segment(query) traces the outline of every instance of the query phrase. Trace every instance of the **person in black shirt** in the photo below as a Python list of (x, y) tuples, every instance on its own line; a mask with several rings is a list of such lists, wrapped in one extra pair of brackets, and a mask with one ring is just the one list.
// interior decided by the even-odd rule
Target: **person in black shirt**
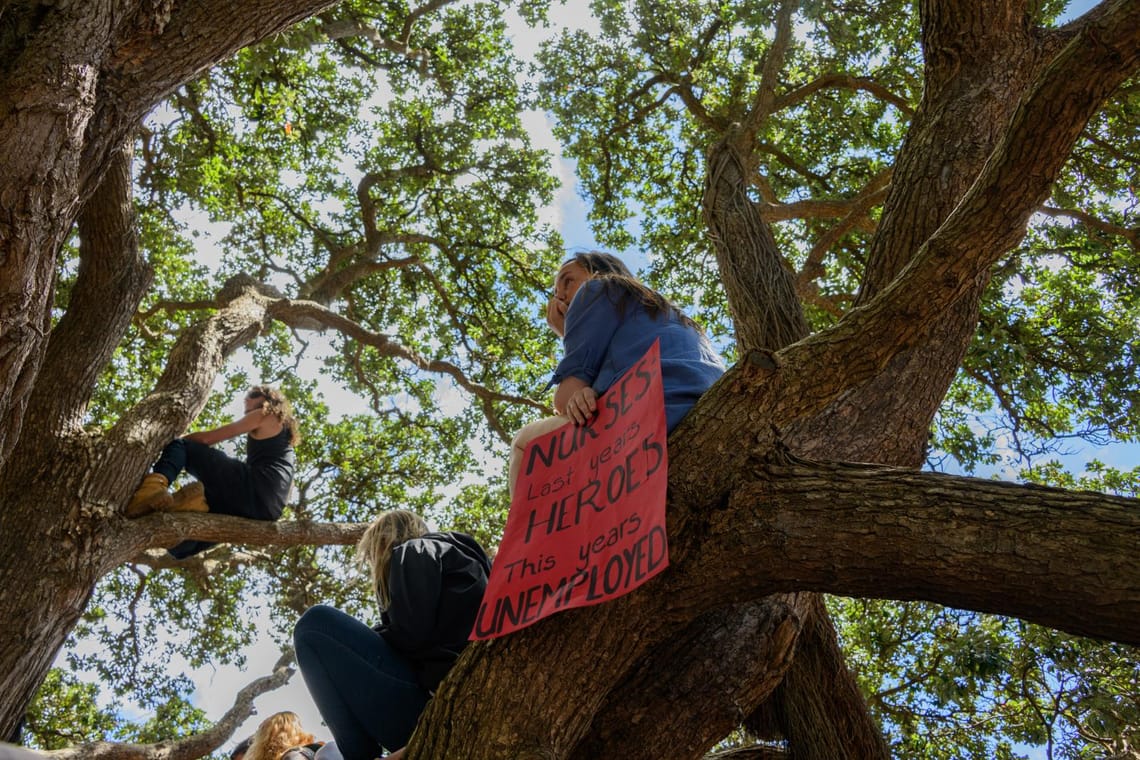
[[(287, 399), (281, 391), (269, 386), (260, 385), (251, 387), (243, 399), (244, 413), (239, 419), (218, 428), (193, 433), (172, 442), (165, 447), (151, 474), (146, 475), (125, 510), (127, 518), (135, 518), (157, 511), (191, 511), (216, 513), (267, 521), (279, 520), (289, 495), (295, 467), (294, 447), (299, 443), (298, 425)], [(246, 456), (243, 461), (230, 456), (212, 446), (246, 433)], [(189, 539), (170, 549), (170, 553), (179, 559), (201, 552), (215, 544)], [(197, 479), (172, 495), (167, 489), (184, 470)]]
[(473, 537), (459, 532), (431, 532), (420, 517), (406, 510), (391, 510), (374, 519), (357, 546), (357, 556), (368, 567), (381, 612), (381, 623), (374, 628), (332, 607), (321, 605), (308, 609), (293, 630), (296, 658), (306, 684), (341, 754), (348, 760), (373, 760), (388, 747), (397, 757), (411, 735), (425, 705), (468, 642), (490, 569), (490, 559)]

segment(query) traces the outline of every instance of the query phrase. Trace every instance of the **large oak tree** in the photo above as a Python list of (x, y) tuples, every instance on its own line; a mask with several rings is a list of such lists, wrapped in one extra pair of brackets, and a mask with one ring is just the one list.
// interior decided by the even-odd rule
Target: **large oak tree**
[[(737, 361), (670, 440), (670, 571), (617, 603), (563, 614), (505, 639), (471, 647), (432, 703), (409, 749), (409, 757), (698, 757), (741, 724), (800, 758), (887, 756), (877, 711), (849, 670), (821, 594), (922, 602), (1011, 616), (1056, 630), (1133, 645), (1140, 642), (1140, 519), (1131, 498), (922, 472), (934, 418), (949, 395), (987, 389), (1024, 436), (1046, 437), (1070, 418), (1084, 389), (1090, 431), (1127, 437), (1135, 422), (1132, 407), (1106, 411), (1114, 400), (1135, 400), (1135, 312), (1111, 329), (1070, 309), (1065, 329), (1027, 331), (1010, 273), (1029, 291), (1053, 269), (1021, 248), (1032, 215), (1072, 218), (1100, 239), (1055, 239), (1048, 251), (1128, 307), (1135, 307), (1134, 145), (1116, 145), (1118, 130), (1135, 132), (1140, 3), (1108, 0), (1066, 26), (1048, 26), (1049, 4), (997, 0), (835, 8), (791, 1), (724, 4), (597, 3), (600, 37), (570, 36), (546, 49), (543, 100), (580, 168), (602, 235), (623, 245), (623, 219), (640, 208), (660, 285), (698, 310)], [(539, 292), (557, 259), (535, 215), (553, 187), (519, 123), (518, 68), (494, 4), (248, 3), (0, 3), (0, 528), (8, 551), (0, 562), (0, 729), (10, 734), (67, 638), (117, 598), (129, 599), (121, 641), (155, 641), (157, 621), (211, 632), (189, 647), (202, 660), (232, 652), (249, 634), (219, 626), (239, 595), (234, 580), (277, 597), (278, 614), (348, 595), (318, 547), (350, 543), (378, 503), (432, 504), (440, 487), (472, 470), (467, 440), (499, 441), (538, 405), (526, 400), (554, 348), (534, 325)], [(211, 516), (123, 518), (122, 505), (161, 446), (197, 418), (221, 415), (215, 379), (235, 391), (247, 377), (226, 361), (247, 345), (259, 372), (284, 379), (313, 429), (293, 519), (272, 525)], [(372, 413), (336, 421), (295, 368), (313, 329), (332, 336), (331, 378), (372, 401)], [(193, 264), (186, 208), (222, 226), (224, 287)], [(220, 743), (237, 718), (179, 743), (82, 751), (195, 758)], [(187, 536), (238, 544), (183, 565), (175, 583), (159, 549)], [(464, 490), (451, 517), (474, 525), (502, 502), (492, 477)], [(127, 650), (107, 677), (143, 681)], [(442, 412), (441, 378), (464, 397), (463, 408)]]

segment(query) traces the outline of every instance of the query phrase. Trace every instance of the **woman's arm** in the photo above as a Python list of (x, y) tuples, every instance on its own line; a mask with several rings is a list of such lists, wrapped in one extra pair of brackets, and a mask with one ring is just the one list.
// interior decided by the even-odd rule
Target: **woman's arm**
[(554, 372), (554, 381), (557, 385), (554, 398), (555, 412), (569, 417), (578, 424), (584, 424), (596, 411), (597, 392), (591, 387), (604, 362), (615, 334), (622, 321), (622, 315), (601, 280), (590, 280), (581, 286), (565, 316), (564, 355)]
[(185, 439), (212, 446), (220, 442), (231, 439), (240, 435), (250, 433), (258, 429), (271, 415), (267, 415), (260, 409), (255, 409), (239, 419), (220, 427), (204, 431), (200, 431), (186, 435)]
[(597, 408), (596, 401), (598, 394), (586, 381), (574, 376), (566, 377), (557, 387), (554, 396), (554, 408), (557, 413), (570, 418), (577, 424), (583, 424), (596, 413)]
[(430, 539), (412, 539), (392, 548), (392, 560), (389, 572), (389, 587), (390, 601), (387, 613), (389, 625), (385, 632), (388, 641), (405, 652), (413, 652), (423, 647), (432, 636), (437, 624), (437, 609), (443, 585), (443, 565), (442, 554), (447, 548), (438, 542)]

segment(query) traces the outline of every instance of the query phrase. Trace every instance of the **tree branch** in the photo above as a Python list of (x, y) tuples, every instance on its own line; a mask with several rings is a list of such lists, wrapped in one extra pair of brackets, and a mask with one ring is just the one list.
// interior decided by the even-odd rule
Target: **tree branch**
[(777, 349), (793, 343), (808, 334), (809, 329), (800, 304), (796, 296), (793, 275), (786, 267), (770, 230), (746, 191), (749, 172), (746, 158), (737, 146), (743, 138), (729, 136), (716, 144), (709, 152), (706, 184), (702, 203), (704, 216), (717, 259), (742, 353), (755, 349)]
[(888, 191), (891, 173), (891, 169), (887, 168), (872, 178), (856, 197), (847, 203), (847, 211), (845, 216), (814, 243), (796, 277), (796, 288), (801, 297), (809, 290), (812, 282), (824, 273), (823, 260), (826, 254), (847, 232), (866, 223), (872, 227), (874, 223), (870, 218), (870, 210), (882, 202)]
[(1140, 227), (1128, 228), (1108, 222), (1088, 212), (1078, 209), (1066, 209), (1044, 206), (1038, 209), (1039, 213), (1055, 218), (1068, 218), (1073, 219), (1090, 229), (1108, 236), (1123, 238), (1134, 249), (1140, 250)]
[(114, 155), (111, 166), (96, 191), (88, 200), (78, 219), (80, 265), (65, 314), (51, 332), (41, 373), (56, 382), (36, 384), (25, 420), (31, 424), (21, 447), (38, 452), (50, 449), (48, 441), (64, 432), (71, 434), (80, 429), (84, 412), (100, 375), (128, 327), (133, 313), (151, 283), (153, 273), (139, 252), (135, 214), (132, 204), (131, 147), (126, 145)]
[(153, 391), (141, 402), (123, 416), (107, 435), (109, 441), (136, 451), (137, 467), (119, 467), (124, 476), (114, 479), (115, 494), (110, 498), (118, 503), (137, 482), (139, 474), (154, 458), (160, 447), (183, 432), (205, 404), (213, 378), (232, 352), (258, 335), (269, 320), (276, 320), (295, 329), (309, 330), (331, 328), (390, 357), (407, 361), (422, 370), (449, 376), (460, 386), (480, 399), (543, 407), (533, 400), (497, 392), (470, 380), (459, 367), (450, 362), (429, 359), (394, 341), (386, 334), (374, 332), (314, 302), (279, 298), (280, 293), (244, 275), (230, 279), (214, 304), (219, 309), (212, 316), (188, 328), (179, 339), (171, 353), (167, 366)]
[[(625, 760), (650, 760), (671, 756), (692, 756), (709, 748), (740, 725), (748, 714), (774, 691), (797, 653), (797, 639), (810, 607), (807, 594), (784, 594), (712, 611), (678, 632), (652, 653), (606, 696), (605, 703), (599, 708), (587, 739), (575, 748), (568, 760), (619, 756)], [(667, 719), (672, 730), (662, 733), (659, 725)], [(710, 684), (708, 673), (715, 671), (720, 675)], [(676, 711), (676, 704), (687, 704), (685, 711)]]
[(759, 716), (766, 726), (776, 725), (779, 733), (789, 743), (796, 760), (889, 760), (890, 753), (879, 727), (871, 716), (857, 682), (847, 668), (835, 629), (820, 594), (803, 593), (804, 600), (803, 629), (797, 642), (796, 655), (783, 679), (770, 699), (744, 725), (756, 732), (755, 725)]
[[(337, 269), (333, 270), (331, 265), (310, 279), (302, 289), (302, 296), (325, 306), (342, 295), (346, 288), (369, 275), (384, 271), (412, 266), (420, 263), (420, 256), (412, 255), (397, 259), (388, 259), (361, 258)], [(443, 241), (430, 236), (410, 233), (380, 233), (371, 241), (369, 247), (390, 244), (405, 244), (426, 243), (434, 245), (444, 245)]]
[(883, 101), (889, 103), (905, 115), (913, 116), (915, 109), (908, 101), (870, 78), (834, 73), (821, 76), (806, 84), (781, 96), (775, 100), (774, 109), (779, 110), (792, 107), (804, 101), (814, 94), (826, 89), (845, 89), (868, 92)]
[[(1076, 634), (1140, 645), (1140, 510), (1136, 499), (883, 467), (834, 464), (761, 466), (757, 480), (736, 490), (727, 508), (710, 518), (709, 532), (695, 552), (702, 567), (695, 577), (718, 577), (718, 584), (707, 588), (709, 605), (750, 598), (759, 593), (807, 589), (848, 596), (930, 601), (950, 606), (1017, 617)], [(670, 595), (682, 605), (689, 591), (680, 577)]]
[(114, 71), (115, 91), (121, 94), (135, 116), (131, 121), (136, 122), (152, 107), (183, 83), (244, 47), (272, 36), (335, 3), (331, 0), (251, 0), (237, 8), (227, 0), (202, 0), (194, 3), (176, 3), (170, 16), (159, 33), (152, 29), (140, 29), (132, 36), (125, 38), (107, 62), (107, 68)]
[(404, 360), (425, 371), (447, 375), (461, 387), (481, 399), (527, 405), (535, 408), (544, 409), (542, 405), (530, 399), (497, 392), (470, 380), (458, 366), (446, 361), (429, 359), (404, 346), (396, 343), (386, 334), (374, 332), (318, 304), (311, 302), (284, 299), (274, 302), (269, 310), (269, 316), (285, 324), (303, 329), (314, 329), (314, 325), (331, 328), (363, 344), (375, 348), (381, 355)]
[[(231, 353), (258, 335), (265, 325), (271, 297), (264, 295), (264, 287), (247, 276), (238, 276), (229, 281), (219, 295), (217, 311), (208, 318), (187, 328), (179, 338), (171, 352), (166, 366), (153, 391), (140, 403), (123, 415), (106, 436), (113, 448), (136, 449), (141, 469), (154, 458), (161, 446), (183, 432), (205, 404), (213, 379)], [(138, 473), (133, 471), (128, 479), (132, 485), (137, 481)]]
[(239, 691), (232, 706), (210, 729), (176, 741), (166, 741), (145, 745), (104, 742), (96, 742), (45, 753), (41, 756), (63, 760), (160, 760), (195, 760), (217, 749), (254, 712), (253, 701), (260, 695), (279, 688), (287, 683), (296, 671), (292, 666), (294, 656), (292, 650), (287, 650), (277, 661), (270, 675), (260, 677)]
[(783, 67), (788, 49), (793, 39), (792, 18), (797, 5), (793, 0), (784, 0), (779, 7), (775, 21), (776, 30), (771, 44), (764, 57), (760, 81), (757, 91), (745, 117), (742, 122), (738, 138), (749, 141), (739, 143), (737, 147), (747, 154), (751, 153), (751, 144), (762, 125), (773, 112), (776, 102), (776, 88), (780, 71)]
[(324, 523), (289, 521), (270, 522), (223, 515), (171, 513), (156, 513), (127, 522), (120, 534), (112, 538), (113, 544), (101, 569), (101, 575), (136, 557), (145, 549), (172, 546), (185, 539), (234, 544), (272, 545), (281, 547), (300, 546), (353, 545), (362, 535), (368, 525), (353, 523)]
[[(976, 279), (1022, 239), (1029, 216), (1039, 208), (1084, 126), (1109, 93), (1140, 66), (1140, 5), (1126, 0), (1115, 0), (1099, 26), (1086, 27), (1044, 71), (1019, 107), (1008, 130), (982, 172), (953, 213), (920, 249), (909, 266), (866, 306), (854, 309), (834, 327), (785, 350), (783, 358), (799, 379), (791, 382), (799, 392), (810, 381), (821, 408), (842, 392), (877, 375), (890, 360), (909, 347), (939, 315), (975, 286)], [(818, 367), (822, 364), (847, 368), (830, 391), (819, 387)], [(879, 336), (879, 345), (869, 346), (865, 336)], [(811, 413), (812, 409), (800, 403), (797, 411)]]

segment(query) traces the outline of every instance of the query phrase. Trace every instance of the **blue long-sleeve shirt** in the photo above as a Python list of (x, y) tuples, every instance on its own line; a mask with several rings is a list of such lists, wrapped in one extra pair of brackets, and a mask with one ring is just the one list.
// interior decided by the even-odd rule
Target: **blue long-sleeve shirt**
[(704, 334), (698, 329), (684, 323), (677, 313), (659, 313), (654, 319), (643, 304), (631, 297), (621, 298), (626, 292), (616, 285), (608, 287), (604, 278), (596, 278), (582, 284), (566, 312), (563, 357), (553, 373), (552, 384), (558, 384), (568, 377), (578, 377), (601, 395), (646, 353), (656, 339), (660, 338), (660, 352), (667, 430), (671, 432), (698, 399), (724, 372), (724, 365)]

